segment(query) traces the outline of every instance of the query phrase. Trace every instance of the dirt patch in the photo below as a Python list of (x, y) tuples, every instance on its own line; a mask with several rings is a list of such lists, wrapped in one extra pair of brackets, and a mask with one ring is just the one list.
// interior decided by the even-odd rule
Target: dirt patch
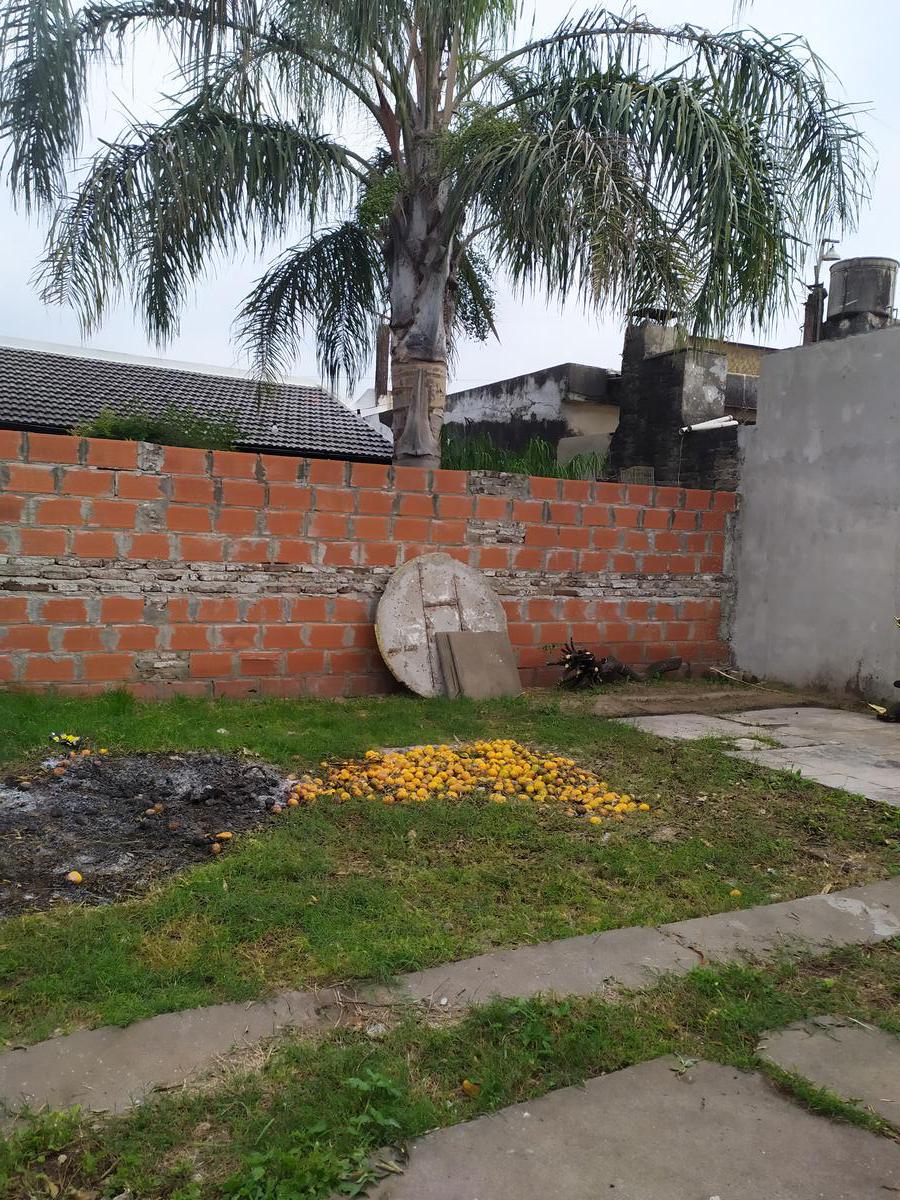
[(843, 707), (844, 703), (833, 698), (792, 691), (735, 684), (702, 686), (675, 682), (671, 683), (614, 685), (585, 697), (567, 698), (567, 702), (589, 709), (594, 715), (606, 718), (677, 713), (696, 713), (715, 715), (725, 712), (780, 707), (818, 706), (823, 707)]
[[(285, 799), (289, 783), (279, 771), (264, 763), (219, 753), (143, 754), (71, 759), (58, 775), (52, 762), (28, 778), (7, 777), (0, 790), (0, 916), (29, 911), (67, 902), (98, 904), (121, 899), (142, 890), (157, 876), (211, 858), (214, 841), (227, 854), (232, 839), (214, 837), (220, 833), (238, 834), (262, 825), (273, 805)], [(75, 870), (83, 882), (70, 884), (65, 877)]]

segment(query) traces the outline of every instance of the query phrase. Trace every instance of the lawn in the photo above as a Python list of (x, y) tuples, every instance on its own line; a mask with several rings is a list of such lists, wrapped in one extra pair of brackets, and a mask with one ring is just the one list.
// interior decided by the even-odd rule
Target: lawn
[[(361, 753), (372, 747), (501, 735), (572, 756), (653, 807), (607, 830), (534, 805), (467, 801), (390, 807), (365, 801), (290, 810), (263, 832), (239, 837), (223, 858), (163, 880), (134, 901), (102, 907), (76, 906), (0, 921), (1, 1037), (19, 1042), (37, 1041), (54, 1031), (118, 1022), (206, 1003), (256, 997), (282, 988), (355, 979), (377, 979), (501, 947), (630, 925), (656, 923), (811, 893), (889, 875), (900, 866), (900, 812), (727, 758), (715, 744), (672, 745), (570, 708), (556, 695), (480, 704), (394, 697), (351, 702), (295, 701), (141, 704), (121, 694), (82, 700), (5, 694), (0, 697), (5, 765), (32, 763), (43, 753), (49, 730), (74, 730), (114, 750), (246, 747), (287, 768)], [(650, 840), (662, 828), (671, 841)]]
[(320, 1042), (287, 1037), (198, 1090), (161, 1097), (123, 1117), (107, 1121), (78, 1118), (76, 1114), (39, 1116), (0, 1148), (0, 1195), (12, 1199), (132, 1196), (176, 1200), (325, 1200), (337, 1191), (354, 1195), (365, 1183), (372, 1153), (437, 1127), (453, 1124), (594, 1076), (669, 1053), (761, 1070), (813, 1111), (896, 1138), (896, 1132), (866, 1112), (760, 1062), (755, 1053), (760, 1033), (815, 1014), (838, 1013), (900, 1033), (900, 941), (876, 948), (843, 950), (830, 956), (768, 966), (705, 968), (612, 1003), (596, 999), (542, 999), (498, 1002), (470, 1012), (461, 1022), (438, 1027), (409, 1015), (376, 1039), (361, 1030), (340, 1030)]

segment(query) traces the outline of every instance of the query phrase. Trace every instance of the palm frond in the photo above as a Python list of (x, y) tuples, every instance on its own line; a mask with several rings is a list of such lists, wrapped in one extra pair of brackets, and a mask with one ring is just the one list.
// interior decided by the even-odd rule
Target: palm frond
[(287, 251), (259, 281), (245, 300), (236, 321), (240, 344), (249, 352), (256, 375), (263, 380), (272, 380), (287, 371), (298, 354), (304, 331), (311, 328), (316, 340), (319, 371), (333, 387), (342, 379), (352, 389), (372, 355), (378, 317), (386, 303), (387, 281), (383, 251), (378, 241), (359, 222), (347, 221)]

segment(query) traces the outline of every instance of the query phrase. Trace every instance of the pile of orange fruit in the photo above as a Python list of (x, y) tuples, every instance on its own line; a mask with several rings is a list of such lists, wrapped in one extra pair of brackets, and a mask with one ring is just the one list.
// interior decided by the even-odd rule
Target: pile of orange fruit
[(509, 738), (451, 745), (427, 745), (392, 751), (367, 750), (364, 759), (333, 763), (322, 762), (320, 775), (307, 775), (291, 781), (287, 804), (293, 806), (312, 804), (321, 797), (343, 801), (364, 798), (387, 804), (410, 804), (482, 794), (500, 803), (515, 799), (535, 802), (540, 805), (562, 805), (569, 815), (586, 817), (592, 824), (602, 824), (606, 820), (622, 820), (629, 814), (649, 811), (650, 807), (627, 793), (614, 791), (597, 774), (577, 766), (571, 758), (541, 754)]

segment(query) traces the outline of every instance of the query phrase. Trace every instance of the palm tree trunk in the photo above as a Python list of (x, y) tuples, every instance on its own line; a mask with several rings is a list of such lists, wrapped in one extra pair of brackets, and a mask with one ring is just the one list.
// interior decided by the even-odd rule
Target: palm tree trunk
[(394, 222), (391, 269), (391, 320), (392, 348), (391, 365), (393, 404), (394, 462), (431, 468), (440, 465), (440, 436), (446, 399), (447, 369), (446, 293), (450, 270), (449, 248), (434, 234), (440, 219), (440, 203), (437, 195), (425, 193), (410, 197), (403, 220)]

